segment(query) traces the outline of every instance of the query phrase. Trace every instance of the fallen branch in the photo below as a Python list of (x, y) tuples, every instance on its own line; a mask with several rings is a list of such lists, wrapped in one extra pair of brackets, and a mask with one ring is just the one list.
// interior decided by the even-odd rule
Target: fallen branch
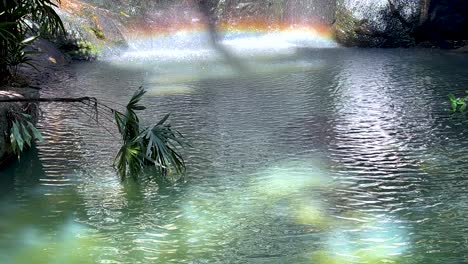
[(22, 103), (20, 102), (29, 103), (80, 103), (84, 105), (93, 109), (96, 114), (91, 118), (95, 120), (99, 125), (99, 109), (101, 112), (105, 112), (105, 118), (113, 117), (114, 113), (118, 111), (98, 101), (98, 99), (94, 97), (90, 97), (86, 96), (87, 97), (81, 97), (71, 98), (67, 97), (61, 98), (62, 97), (51, 98), (22, 98), (18, 97), (12, 98), (0, 98), (0, 103)]
[(0, 103), (3, 102), (7, 103), (16, 102), (86, 102), (88, 101), (97, 102), (97, 99), (94, 97), (79, 97), (77, 98), (0, 98)]

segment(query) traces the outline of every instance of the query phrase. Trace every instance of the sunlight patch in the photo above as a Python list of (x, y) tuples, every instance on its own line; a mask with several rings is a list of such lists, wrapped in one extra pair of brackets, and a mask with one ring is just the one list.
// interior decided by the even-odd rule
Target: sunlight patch
[(300, 193), (305, 190), (309, 190), (315, 188), (326, 188), (332, 186), (332, 180), (328, 173), (320, 166), (314, 166), (314, 165), (301, 162), (290, 162), (283, 165), (278, 165), (267, 169), (258, 173), (258, 176), (255, 180), (253, 187), (256, 192), (263, 196), (280, 198)]
[(181, 85), (161, 86), (157, 86), (153, 87), (148, 87), (147, 90), (147, 95), (152, 96), (164, 95), (183, 94), (189, 94), (193, 92), (193, 89), (187, 86)]

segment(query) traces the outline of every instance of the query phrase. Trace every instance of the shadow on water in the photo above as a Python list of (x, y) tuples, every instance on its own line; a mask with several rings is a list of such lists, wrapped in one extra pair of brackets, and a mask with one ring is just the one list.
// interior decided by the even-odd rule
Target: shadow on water
[(34, 146), (22, 154), (20, 160), (16, 160), (10, 163), (0, 171), (0, 198), (7, 196), (14, 196), (22, 193), (27, 189), (31, 189), (35, 187), (40, 183), (40, 179), (45, 176), (45, 172), (43, 168), (42, 163), (38, 155), (38, 149)]
[(98, 260), (93, 252), (98, 245), (102, 245), (101, 237), (88, 225), (81, 223), (81, 219), (87, 219), (86, 204), (76, 186), (64, 186), (49, 184), (42, 184), (48, 177), (37, 147), (34, 146), (22, 154), (19, 160), (13, 162), (0, 172), (0, 261), (2, 263), (94, 263)]

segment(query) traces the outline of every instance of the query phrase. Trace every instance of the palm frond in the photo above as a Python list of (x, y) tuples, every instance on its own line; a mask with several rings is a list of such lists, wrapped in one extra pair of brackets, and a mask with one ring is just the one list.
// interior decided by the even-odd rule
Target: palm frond
[(118, 153), (115, 159), (114, 164), (120, 176), (124, 179), (128, 176), (136, 177), (149, 165), (154, 166), (162, 176), (166, 176), (170, 173), (185, 174), (185, 163), (179, 151), (185, 145), (182, 134), (177, 131), (172, 129), (170, 125), (166, 123), (169, 118), (169, 114), (165, 115), (161, 120), (152, 126), (140, 130), (140, 122), (136, 111), (146, 109), (140, 102), (146, 92), (141, 86), (133, 95), (127, 105), (125, 114), (114, 110), (114, 116), (119, 132), (122, 136), (123, 144)]

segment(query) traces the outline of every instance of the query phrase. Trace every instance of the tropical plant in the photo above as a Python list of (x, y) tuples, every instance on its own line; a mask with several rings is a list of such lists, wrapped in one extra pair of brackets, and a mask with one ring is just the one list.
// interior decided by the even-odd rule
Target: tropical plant
[(27, 46), (31, 44), (37, 37), (31, 37), (24, 40), (12, 41), (8, 47), (8, 56), (4, 58), (1, 58), (2, 63), (6, 64), (10, 72), (13, 76), (17, 75), (19, 65), (24, 64), (28, 65), (36, 69), (35, 65), (32, 63), (32, 59), (29, 55), (35, 54), (35, 51), (26, 51)]
[(18, 156), (19, 160), (20, 155), (26, 147), (26, 146), (31, 147), (36, 140), (42, 143), (43, 139), (42, 136), (38, 129), (35, 127), (31, 121), (31, 116), (25, 113), (16, 113), (12, 111), (10, 113), (11, 117), (12, 115), (11, 122), (10, 137), (11, 149), (14, 154)]
[[(0, 58), (3, 58), (0, 62), (0, 80), (3, 80), (11, 74), (10, 70), (11, 62), (18, 63), (30, 62), (26, 58), (29, 54), (25, 52), (25, 48), (35, 40), (35, 38), (29, 38), (28, 35), (34, 36), (38, 36), (42, 33), (54, 34), (63, 33), (64, 29), (63, 23), (54, 8), (58, 7), (60, 0), (0, 0)], [(17, 65), (12, 65), (16, 69)]]
[[(102, 111), (107, 120), (110, 114), (113, 116), (122, 140), (122, 144), (114, 160), (114, 166), (123, 180), (129, 176), (136, 178), (142, 174), (146, 168), (153, 168), (158, 176), (163, 176), (155, 179), (159, 181), (174, 180), (176, 177), (166, 177), (185, 174), (185, 163), (183, 158), (180, 153), (180, 149), (185, 146), (190, 146), (184, 140), (183, 135), (176, 130), (167, 122), (169, 118), (169, 114), (165, 115), (160, 121), (148, 127), (141, 127), (137, 112), (147, 108), (139, 103), (146, 92), (141, 86), (133, 95), (125, 108), (125, 112), (121, 112), (104, 104), (93, 97), (63, 98), (0, 98), (0, 102), (8, 103), (19, 102), (38, 103), (36, 102), (51, 103), (55, 102), (66, 103), (78, 103), (87, 107), (96, 114), (91, 114), (87, 111), (82, 111), (99, 123), (98, 115), (98, 111)], [(30, 145), (36, 140), (42, 141), (41, 133), (34, 127), (31, 121), (31, 117), (27, 114), (11, 111), (7, 120), (11, 120), (10, 128), (11, 126), (10, 140), (13, 151), (19, 156), (25, 145)]]
[[(450, 101), (451, 106), (451, 110), (453, 113), (458, 112), (465, 112), (467, 108), (468, 96), (468, 95), (464, 97), (455, 97), (455, 95), (451, 94), (449, 94), (448, 97)], [(467, 94), (468, 94), (468, 90), (464, 92)]]
[(114, 166), (117, 170), (119, 175), (124, 179), (128, 176), (136, 178), (146, 167), (154, 167), (160, 175), (167, 176), (172, 173), (181, 174), (185, 173), (185, 163), (179, 152), (180, 147), (186, 145), (181, 134), (175, 130), (166, 122), (169, 117), (169, 113), (157, 123), (151, 126), (145, 128), (141, 128), (139, 118), (135, 111), (145, 110), (145, 107), (139, 103), (146, 92), (141, 86), (133, 95), (126, 107), (125, 113), (113, 110), (115, 120), (120, 134), (121, 134), (123, 143), (114, 161)]

